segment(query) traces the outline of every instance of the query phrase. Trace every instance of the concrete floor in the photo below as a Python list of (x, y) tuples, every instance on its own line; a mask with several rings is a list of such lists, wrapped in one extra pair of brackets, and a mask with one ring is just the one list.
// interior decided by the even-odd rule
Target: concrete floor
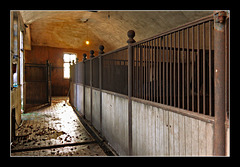
[(11, 150), (11, 156), (107, 156), (104, 151), (96, 141), (84, 127), (70, 105), (63, 106), (66, 98), (60, 97), (52, 97), (52, 105), (47, 107), (22, 114), (22, 124), (16, 131), (16, 140), (12, 143)]

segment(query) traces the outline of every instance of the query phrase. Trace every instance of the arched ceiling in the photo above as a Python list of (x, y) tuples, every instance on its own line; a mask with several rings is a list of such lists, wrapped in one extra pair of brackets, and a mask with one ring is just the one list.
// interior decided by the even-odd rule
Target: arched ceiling
[[(103, 44), (105, 48), (105, 52), (113, 50), (126, 45), (128, 40), (127, 33), (128, 30), (134, 30), (136, 35), (134, 39), (137, 41), (153, 36), (170, 29), (213, 13), (213, 11), (93, 11), (21, 11), (20, 12), (26, 25), (30, 25), (31, 43), (32, 45), (47, 46), (62, 48), (70, 48), (84, 50), (98, 50), (99, 45)], [(91, 42), (89, 46), (84, 43), (87, 39)]]

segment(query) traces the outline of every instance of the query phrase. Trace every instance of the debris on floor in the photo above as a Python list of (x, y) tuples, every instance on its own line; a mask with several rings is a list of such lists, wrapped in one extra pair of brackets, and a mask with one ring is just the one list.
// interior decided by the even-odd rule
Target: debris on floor
[[(16, 138), (11, 145), (11, 149), (12, 151), (11, 156), (107, 156), (98, 144), (97, 144), (93, 138), (87, 131), (81, 123), (71, 107), (67, 104), (63, 108), (63, 102), (65, 105), (65, 97), (63, 98), (52, 98), (52, 105), (48, 107), (41, 109), (35, 110), (30, 113), (22, 114), (23, 121), (22, 125), (16, 131)], [(80, 142), (84, 143), (88, 142), (88, 144), (79, 145)], [(64, 146), (64, 144), (71, 144), (71, 146)], [(74, 143), (79, 143), (75, 146)], [(20, 150), (26, 150), (24, 151), (18, 151)]]

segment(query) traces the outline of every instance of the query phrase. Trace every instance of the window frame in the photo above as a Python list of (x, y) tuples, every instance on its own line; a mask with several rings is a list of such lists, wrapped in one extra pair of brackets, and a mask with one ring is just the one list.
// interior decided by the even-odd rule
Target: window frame
[[(73, 52), (63, 52), (63, 59), (62, 57), (63, 60), (63, 79), (68, 80), (70, 79), (70, 74), (68, 78), (67, 77), (66, 78), (64, 74), (65, 74), (64, 70), (65, 72), (65, 65), (64, 67), (65, 63), (69, 63), (70, 62), (65, 62), (64, 59), (64, 55), (67, 54), (72, 55), (70, 54), (75, 55), (76, 55), (75, 60), (74, 59), (75, 63), (77, 58), (77, 53)], [(69, 67), (69, 74), (70, 72), (70, 65)], [(71, 63), (72, 65), (72, 62)]]

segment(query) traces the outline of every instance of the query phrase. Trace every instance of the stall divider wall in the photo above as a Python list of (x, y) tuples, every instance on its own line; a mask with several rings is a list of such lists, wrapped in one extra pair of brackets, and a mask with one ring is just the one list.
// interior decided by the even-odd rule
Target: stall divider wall
[[(228, 26), (229, 16), (220, 12), (215, 12), (214, 14), (178, 27), (150, 38), (137, 42), (133, 39), (136, 33), (132, 30), (128, 31), (128, 45), (113, 51), (106, 53), (103, 52), (104, 47), (100, 46), (99, 56), (95, 57), (91, 52), (91, 59), (85, 60), (86, 54), (82, 62), (73, 63), (70, 67), (70, 103), (81, 116), (86, 119), (115, 150), (119, 155), (146, 156), (198, 156), (229, 155), (229, 123), (228, 119), (229, 115), (229, 110), (225, 103), (221, 104), (223, 109), (227, 108), (227, 110), (219, 110), (219, 106), (216, 106), (215, 99), (225, 101), (228, 107), (228, 85), (223, 85), (229, 83), (228, 77), (228, 73), (222, 72), (216, 75), (216, 67), (220, 68), (216, 59), (222, 56), (221, 60), (224, 60), (225, 67), (228, 66), (228, 60), (229, 56), (227, 51), (223, 55), (220, 50), (215, 51), (216, 47), (215, 43), (219, 40), (213, 34), (219, 31), (218, 24), (228, 24), (220, 27), (225, 29), (221, 35), (217, 34), (220, 39), (222, 34), (228, 41)], [(217, 85), (226, 94), (221, 94), (216, 88), (216, 86), (219, 75), (223, 75), (224, 80), (221, 86)], [(220, 23), (219, 20), (223, 15), (226, 20)], [(219, 149), (216, 144), (216, 143), (222, 143)], [(229, 46), (223, 45), (223, 51)], [(220, 115), (218, 112), (224, 112)], [(229, 42), (221, 42), (225, 44)], [(217, 119), (218, 124), (215, 123)]]

